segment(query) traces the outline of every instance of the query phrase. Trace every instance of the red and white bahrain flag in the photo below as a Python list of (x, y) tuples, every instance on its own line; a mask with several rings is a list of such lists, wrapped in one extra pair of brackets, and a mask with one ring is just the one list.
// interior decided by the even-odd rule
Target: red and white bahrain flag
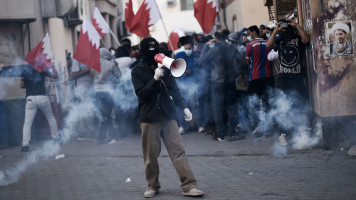
[(48, 34), (49, 33), (47, 33), (44, 39), (33, 49), (26, 55), (25, 60), (28, 63), (37, 71), (40, 73), (40, 72), (44, 72), (51, 68), (54, 64), (54, 60), (52, 50), (51, 51), (50, 38)]
[(173, 50), (171, 48), (171, 44), (170, 46), (169, 42), (168, 40), (168, 45), (169, 49), (173, 51), (174, 51), (178, 49), (178, 44), (177, 46), (180, 37), (181, 37), (185, 36), (184, 32), (178, 28), (174, 29), (171, 33), (170, 32), (169, 39), (172, 44), (173, 48)]
[(125, 0), (125, 27), (129, 30), (131, 30), (132, 25), (134, 17), (135, 16), (133, 12), (132, 0)]
[[(134, 33), (139, 36), (145, 38), (143, 37), (147, 37), (150, 35), (149, 32), (148, 28), (154, 24), (161, 19), (161, 15), (155, 0), (144, 0), (144, 1), (136, 14), (133, 19), (131, 23), (130, 21), (131, 26), (129, 30), (132, 33)], [(124, 19), (127, 20), (129, 19)]]
[(100, 36), (99, 34), (86, 16), (84, 16), (84, 18), (80, 35), (78, 41), (76, 49), (73, 56), (75, 59), (91, 68), (96, 70), (100, 73), (100, 49), (99, 51), (100, 43)]
[(194, 15), (197, 20), (199, 23), (202, 29), (205, 34), (209, 34), (212, 29), (214, 25), (216, 16), (219, 10), (218, 4), (218, 0), (196, 0), (196, 2), (194, 2)]
[(94, 10), (92, 19), (92, 23), (95, 28), (100, 35), (101, 37), (111, 32), (111, 30), (109, 26), (101, 14), (97, 7), (95, 7)]

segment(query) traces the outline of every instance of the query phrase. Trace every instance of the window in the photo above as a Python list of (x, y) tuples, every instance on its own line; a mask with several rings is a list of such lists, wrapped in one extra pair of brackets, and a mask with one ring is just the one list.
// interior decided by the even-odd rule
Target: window
[(176, 1), (174, 0), (167, 0), (167, 5), (168, 7), (172, 7), (176, 6)]
[(182, 11), (187, 10), (193, 10), (193, 6), (194, 0), (180, 0), (181, 8)]

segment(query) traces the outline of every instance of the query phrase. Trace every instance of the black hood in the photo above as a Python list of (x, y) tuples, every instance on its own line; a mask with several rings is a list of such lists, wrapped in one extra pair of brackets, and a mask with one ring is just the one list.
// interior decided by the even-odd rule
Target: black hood
[[(158, 43), (155, 39), (151, 37), (146, 37), (148, 38), (144, 38), (140, 43), (140, 46), (141, 50), (140, 50), (143, 61), (144, 62), (150, 66), (152, 65), (156, 65), (156, 63), (154, 60), (154, 56), (159, 53)], [(153, 47), (155, 48), (152, 48)]]

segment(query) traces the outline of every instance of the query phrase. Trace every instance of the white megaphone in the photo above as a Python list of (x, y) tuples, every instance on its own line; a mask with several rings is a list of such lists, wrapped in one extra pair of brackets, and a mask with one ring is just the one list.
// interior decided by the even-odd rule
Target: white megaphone
[(173, 59), (164, 55), (160, 53), (155, 55), (154, 60), (158, 63), (162, 64), (164, 66), (169, 69), (172, 75), (177, 78), (182, 76), (185, 72), (187, 67), (186, 61), (185, 60), (181, 58)]

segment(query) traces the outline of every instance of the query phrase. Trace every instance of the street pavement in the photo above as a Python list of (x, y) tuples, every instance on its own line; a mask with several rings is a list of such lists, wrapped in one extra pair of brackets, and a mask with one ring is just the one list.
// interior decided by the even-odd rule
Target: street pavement
[[(356, 200), (356, 158), (347, 156), (346, 151), (327, 151), (320, 148), (298, 151), (288, 148), (287, 154), (278, 156), (273, 153), (276, 146), (277, 139), (273, 137), (263, 138), (257, 138), (250, 136), (244, 140), (229, 142), (212, 141), (211, 136), (195, 132), (191, 132), (182, 136), (185, 147), (191, 167), (198, 181), (198, 187), (206, 193), (201, 199), (181, 196), (180, 184), (177, 174), (169, 159), (168, 154), (162, 142), (162, 151), (160, 159), (160, 178), (161, 188), (160, 192), (154, 199), (166, 200), (187, 199), (225, 200), (262, 200), (266, 199), (275, 200)], [(70, 142), (61, 145), (60, 152), (46, 159), (40, 159), (26, 169), (21, 175), (18, 181), (6, 186), (0, 186), (0, 200), (85, 200), (144, 199), (143, 194), (147, 186), (144, 176), (144, 166), (141, 149), (141, 136), (137, 134), (122, 138), (113, 144), (97, 144), (95, 140), (73, 138)], [(43, 142), (38, 142), (29, 146), (32, 152), (24, 153), (20, 152), (20, 147), (13, 147), (0, 150), (0, 169), (4, 171), (11, 168), (23, 160), (36, 149), (40, 148)], [(57, 154), (64, 154), (64, 158), (54, 159)]]

